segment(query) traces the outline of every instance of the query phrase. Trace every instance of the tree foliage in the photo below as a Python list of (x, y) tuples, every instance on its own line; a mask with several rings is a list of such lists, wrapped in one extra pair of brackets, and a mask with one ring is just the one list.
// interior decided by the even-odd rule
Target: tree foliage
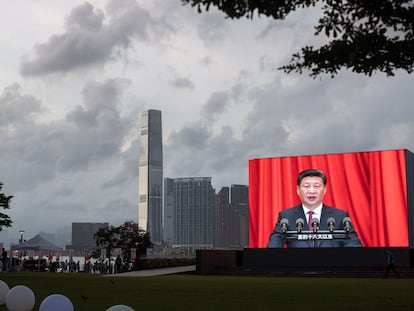
[(319, 47), (307, 46), (301, 48), (300, 52), (293, 54), (289, 64), (279, 68), (287, 73), (294, 72), (301, 73), (305, 70), (310, 70), (310, 76), (316, 77), (322, 74), (330, 74), (333, 78), (340, 69), (344, 68), (370, 76), (376, 71), (383, 72), (388, 76), (393, 76), (396, 70), (400, 69), (412, 74), (414, 67), (414, 1), (410, 0), (181, 0), (185, 4), (189, 4), (197, 8), (199, 13), (206, 11), (212, 6), (224, 12), (228, 18), (237, 19), (244, 17), (264, 16), (275, 19), (283, 19), (290, 13), (299, 9), (319, 5), (321, 9), (322, 15), (314, 27), (316, 36), (325, 35), (327, 43)]
[[(12, 221), (10, 217), (4, 213), (0, 212), (0, 232), (3, 228), (4, 227), (11, 227), (13, 222)], [(2, 207), (4, 209), (9, 209), (10, 207), (10, 203), (13, 196), (8, 196), (3, 193), (0, 193), (0, 207)], [(4, 184), (0, 183), (0, 191), (2, 190), (3, 186), (3, 185)]]
[(147, 248), (152, 246), (150, 239), (149, 233), (139, 228), (138, 224), (131, 221), (127, 221), (119, 227), (110, 226), (107, 228), (100, 228), (93, 236), (96, 242), (96, 245), (99, 246), (104, 247), (106, 250), (107, 257), (109, 257), (112, 251), (116, 248), (121, 248), (123, 252), (125, 261), (126, 260), (130, 261), (131, 249), (136, 248), (137, 257), (142, 254), (145, 254)]

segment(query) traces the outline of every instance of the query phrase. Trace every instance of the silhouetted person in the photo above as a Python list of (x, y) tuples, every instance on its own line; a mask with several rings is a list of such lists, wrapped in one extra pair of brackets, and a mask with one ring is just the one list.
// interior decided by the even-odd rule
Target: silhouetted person
[(386, 272), (384, 278), (387, 278), (390, 270), (392, 270), (397, 277), (397, 278), (401, 278), (400, 277), (395, 267), (395, 257), (393, 253), (389, 250), (387, 250), (387, 267)]
[(122, 271), (122, 260), (119, 254), (118, 254), (116, 259), (115, 262), (115, 273), (121, 273)]
[(6, 248), (2, 248), (2, 259), (1, 257), (2, 263), (2, 271), (7, 271), (8, 265), (8, 255), (6, 250), (4, 249)]

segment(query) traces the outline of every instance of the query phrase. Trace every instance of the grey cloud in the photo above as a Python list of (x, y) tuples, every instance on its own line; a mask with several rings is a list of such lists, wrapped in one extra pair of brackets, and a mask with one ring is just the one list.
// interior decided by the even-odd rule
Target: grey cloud
[[(31, 189), (54, 177), (54, 173), (51, 167), (46, 163), (38, 163), (28, 160), (26, 160), (24, 154), (23, 154), (17, 150), (12, 152), (3, 153), (0, 157), (1, 162), (0, 167), (2, 174), (1, 180), (13, 193), (17, 191), (26, 191)], [(12, 144), (3, 141), (3, 145), (7, 146), (7, 148), (13, 148)], [(12, 201), (15, 202), (16, 198)]]
[[(103, 190), (114, 187), (125, 187), (131, 184), (136, 185), (135, 189), (137, 189), (138, 175), (138, 159), (140, 142), (139, 138), (132, 141), (130, 147), (125, 151), (121, 154), (119, 159), (122, 163), (122, 167), (120, 171), (115, 175), (111, 175), (111, 178), (103, 182), (101, 187)], [(138, 132), (138, 126), (137, 129)]]
[[(330, 133), (337, 131), (343, 131), (346, 127), (346, 121), (339, 117), (334, 117), (336, 113), (325, 97), (324, 88), (325, 82), (309, 82), (303, 81), (294, 88), (288, 88), (271, 84), (252, 90), (250, 97), (255, 100), (255, 105), (247, 119), (247, 125), (243, 133), (243, 137), (254, 150), (250, 156), (259, 157), (316, 153), (324, 152), (331, 148), (333, 143), (339, 144), (345, 141), (329, 141)], [(320, 84), (316, 88), (315, 84)]]
[(204, 41), (206, 45), (214, 44), (220, 42), (227, 36), (230, 29), (230, 24), (228, 20), (224, 19), (221, 13), (215, 12), (217, 13), (212, 13), (199, 16), (199, 20), (198, 29), (199, 37)]
[(177, 29), (187, 32), (188, 29), (195, 30), (197, 31), (199, 38), (206, 45), (216, 44), (222, 42), (227, 37), (231, 37), (231, 20), (225, 19), (223, 13), (213, 8), (206, 14), (197, 14), (196, 10), (190, 6), (177, 5), (175, 0), (170, 1), (160, 0), (153, 0), (152, 2), (154, 5), (152, 9), (159, 15), (158, 20), (168, 20), (168, 27), (171, 27), (171, 30), (177, 32)]
[(33, 119), (37, 115), (42, 112), (46, 111), (39, 100), (29, 95), (23, 95), (22, 90), (19, 84), (15, 83), (16, 84), (6, 87), (0, 97), (0, 105), (1, 109), (0, 118), (0, 129), (10, 126), (15, 126), (22, 123)]
[(164, 147), (165, 151), (165, 174), (172, 178), (201, 176), (212, 177), (213, 185), (228, 185), (246, 180), (246, 172), (243, 168), (247, 165), (246, 143), (235, 138), (233, 131), (230, 127), (223, 127), (217, 135), (203, 135), (198, 139), (202, 139), (204, 145), (200, 146), (194, 143), (195, 137), (191, 138), (187, 137), (201, 128), (195, 122), (192, 128), (187, 127), (183, 130), (175, 133), (169, 137)]
[(136, 36), (138, 40), (143, 40), (141, 41), (149, 40), (151, 34), (155, 34), (157, 39), (163, 36), (168, 30), (162, 28), (167, 28), (163, 21), (152, 17), (149, 11), (142, 8), (136, 0), (112, 0), (108, 2), (107, 11), (110, 18), (110, 22), (108, 26), (109, 34), (115, 39), (120, 37), (126, 47), (131, 39)]
[(70, 13), (66, 20), (66, 27), (69, 32), (81, 32), (86, 31), (84, 32), (100, 31), (103, 25), (104, 15), (102, 11), (98, 9), (94, 9), (94, 7), (89, 3), (87, 2), (82, 5), (73, 9)]
[[(406, 87), (397, 89), (395, 83), (402, 83), (395, 80), (384, 79), (379, 76), (370, 78), (356, 76), (352, 74), (345, 74), (340, 82), (335, 80), (311, 81), (301, 77), (293, 87), (279, 87), (275, 85), (269, 85), (260, 89), (256, 89), (250, 94), (256, 101), (254, 110), (250, 113), (244, 134), (244, 138), (253, 137), (249, 140), (253, 143), (254, 137), (259, 141), (259, 134), (268, 139), (261, 146), (256, 144), (259, 156), (261, 151), (263, 155), (293, 155), (321, 153), (331, 153), (368, 150), (386, 148), (397, 148), (403, 146), (394, 144), (393, 139), (384, 140), (384, 132), (388, 133), (392, 124), (406, 123), (413, 110), (408, 101), (396, 102), (396, 98), (409, 98), (409, 80)], [(273, 130), (275, 135), (285, 133), (272, 142), (272, 136), (269, 129)], [(377, 96), (372, 96), (372, 91), (366, 90), (378, 87)], [(405, 89), (405, 95), (400, 93)], [(378, 93), (383, 92), (383, 96)]]
[(104, 211), (111, 211), (114, 213), (120, 212), (118, 211), (121, 209), (126, 210), (130, 209), (129, 210), (137, 209), (137, 205), (126, 200), (122, 198), (115, 198), (113, 199), (108, 201), (106, 205), (103, 208)]
[(130, 128), (132, 121), (121, 117), (117, 106), (122, 89), (122, 81), (116, 80), (109, 80), (103, 83), (93, 83), (86, 85), (82, 92), (84, 99), (84, 106), (78, 107), (67, 115), (68, 127), (67, 135), (63, 139), (70, 148), (76, 147), (76, 152), (69, 152), (64, 156), (59, 158), (59, 166), (63, 169), (70, 169), (79, 168), (90, 163), (100, 158), (108, 158), (118, 153), (120, 149), (124, 137)]
[[(121, 116), (118, 106), (124, 86), (125, 81), (113, 79), (100, 83), (90, 83), (83, 88), (83, 104), (68, 113), (66, 119), (58, 120), (48, 123), (38, 123), (34, 121), (22, 123), (16, 121), (7, 129), (0, 132), (2, 142), (0, 146), (2, 162), (11, 163), (3, 169), (13, 175), (13, 169), (20, 173), (15, 176), (25, 176), (20, 185), (18, 180), (13, 181), (17, 188), (24, 187), (33, 187), (38, 183), (54, 177), (57, 172), (75, 172), (83, 170), (98, 163), (103, 160), (111, 159), (120, 155), (120, 150), (124, 140), (135, 126), (136, 116)], [(26, 97), (27, 103), (20, 106), (23, 110), (29, 103), (36, 102), (32, 97), (16, 94), (7, 101), (12, 102)], [(25, 111), (21, 111), (23, 116)]]
[(210, 130), (206, 126), (202, 125), (200, 121), (186, 126), (180, 130), (172, 132), (167, 138), (164, 147), (165, 172), (170, 175), (165, 177), (179, 177), (196, 176), (203, 171), (203, 167), (206, 165), (207, 161), (201, 160), (206, 158), (206, 153), (208, 149), (208, 145), (211, 134)]
[(196, 122), (191, 125), (187, 126), (183, 128), (179, 131), (175, 131), (170, 134), (167, 141), (167, 145), (184, 147), (193, 147), (199, 149), (203, 149), (206, 145), (206, 143), (211, 134), (209, 129), (205, 126), (200, 123), (202, 122)]
[(207, 101), (202, 108), (201, 112), (202, 116), (207, 122), (211, 123), (220, 118), (220, 115), (235, 106), (237, 106), (242, 96), (244, 86), (240, 83), (236, 83), (231, 89), (218, 91), (211, 94)]
[(180, 88), (187, 88), (192, 90), (194, 89), (194, 85), (192, 81), (190, 79), (182, 77), (178, 77), (172, 81), (172, 84), (177, 87)]
[(59, 203), (55, 201), (51, 202), (53, 203), (42, 204), (42, 208), (46, 209), (49, 213), (54, 211), (58, 211), (60, 215), (61, 214), (67, 214), (65, 213), (74, 214), (78, 214), (86, 211), (88, 209), (87, 208), (86, 204), (81, 203), (77, 202), (65, 203)]
[(157, 33), (157, 24), (151, 17), (148, 12), (141, 8), (136, 1), (111, 1), (108, 7), (109, 24), (104, 24), (105, 16), (103, 12), (95, 8), (87, 2), (78, 7), (73, 9), (66, 20), (65, 33), (52, 35), (46, 43), (37, 44), (34, 48), (35, 56), (32, 60), (27, 59), (22, 62), (20, 71), (23, 76), (35, 76), (56, 73), (67, 73), (74, 69), (105, 63), (111, 59), (118, 48), (127, 49), (131, 44), (131, 40), (135, 37), (139, 40), (147, 40), (150, 32)]
[(202, 57), (199, 61), (199, 65), (200, 64), (204, 66), (208, 66), (212, 64), (213, 63), (212, 58), (211, 56), (204, 56), (206, 57)]
[[(25, 189), (33, 187), (35, 180), (40, 181), (48, 179), (52, 177), (53, 173), (49, 168), (47, 163), (38, 163), (34, 162), (30, 155), (35, 148), (41, 148), (43, 140), (33, 145), (32, 142), (36, 126), (37, 128), (36, 118), (46, 110), (42, 104), (41, 101), (30, 95), (24, 94), (22, 88), (17, 84), (13, 85), (5, 88), (0, 98), (0, 104), (1, 108), (0, 117), (0, 139), (2, 143), (0, 145), (0, 170), (2, 173), (2, 181), (10, 187), (13, 191), (16, 189)], [(39, 128), (43, 128), (45, 125), (38, 124)]]
[[(411, 122), (414, 109), (410, 101), (411, 80), (386, 79), (380, 76), (370, 77), (360, 77), (345, 72), (341, 81), (329, 79), (318, 81), (299, 76), (293, 77), (291, 83), (279, 79), (259, 87), (249, 88), (247, 83), (242, 92), (237, 92), (236, 84), (233, 88), (214, 93), (207, 101), (203, 108), (202, 119), (187, 127), (182, 131), (177, 131), (167, 139), (168, 165), (169, 172), (183, 176), (212, 176), (214, 183), (223, 185), (236, 182), (247, 182), (247, 174), (248, 160), (254, 158), (376, 150), (405, 148), (413, 150), (411, 135), (414, 131), (414, 126)], [(194, 141), (199, 124), (207, 123), (212, 127), (217, 123), (226, 109), (236, 109), (237, 96), (244, 96), (252, 105), (250, 111), (246, 117), (241, 136), (235, 133), (231, 124), (203, 137), (203, 146), (198, 146)], [(179, 149), (173, 150), (174, 146), (180, 146)], [(202, 164), (197, 160), (203, 158)]]
[(59, 182), (57, 186), (56, 187), (55, 193), (57, 196), (58, 197), (66, 197), (74, 195), (76, 195), (75, 191), (72, 185), (67, 182)]
[(230, 97), (227, 91), (219, 91), (221, 92), (216, 92), (211, 95), (202, 109), (202, 114), (205, 119), (210, 120), (214, 120), (221, 114), (225, 111)]
[(243, 146), (243, 142), (236, 138), (233, 131), (230, 127), (225, 126), (221, 130), (216, 136), (211, 138), (209, 142), (209, 148), (208, 152), (210, 160), (210, 164), (209, 165), (212, 171), (215, 172), (215, 176), (219, 172), (233, 172), (239, 167), (245, 166), (244, 160), (245, 158), (244, 156), (245, 152), (241, 147)]

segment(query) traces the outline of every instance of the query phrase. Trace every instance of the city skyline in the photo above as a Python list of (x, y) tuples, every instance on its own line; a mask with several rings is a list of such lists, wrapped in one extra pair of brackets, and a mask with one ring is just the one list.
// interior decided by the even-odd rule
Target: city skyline
[(288, 62), (291, 56), (304, 45), (316, 44), (325, 38), (314, 37), (313, 23), (321, 17), (318, 7), (299, 11), (282, 21), (261, 18), (230, 20), (213, 8), (208, 13), (198, 14), (196, 8), (185, 6), (178, 0), (84, 0), (62, 1), (42, 0), (31, 2), (16, 0), (3, 7), (0, 13), (0, 24), (3, 30), (0, 36), (2, 73), (0, 80), (0, 179), (4, 185), (3, 192), (14, 196), (10, 210), (5, 211), (13, 221), (13, 227), (6, 232), (16, 242), (22, 229), (26, 240), (39, 232), (55, 232), (76, 222), (110, 222), (115, 225), (137, 218), (137, 199), (140, 114), (150, 108), (163, 111), (164, 177), (211, 176), (213, 187), (217, 190), (232, 184), (248, 184), (248, 160), (256, 158), (395, 149), (414, 150), (412, 138), (414, 133), (412, 95), (413, 76), (397, 71), (395, 78), (376, 73), (368, 78), (343, 70), (333, 80), (328, 75), (314, 80), (305, 74), (285, 74), (277, 68)]

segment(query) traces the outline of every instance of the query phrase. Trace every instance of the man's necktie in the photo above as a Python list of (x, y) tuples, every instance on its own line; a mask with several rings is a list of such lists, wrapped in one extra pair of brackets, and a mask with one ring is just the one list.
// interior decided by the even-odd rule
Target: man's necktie
[[(308, 227), (309, 231), (313, 231), (312, 221), (314, 212), (312, 211), (308, 211)], [(315, 245), (315, 240), (312, 240), (310, 244), (312, 246), (310, 247), (315, 247), (316, 243)]]
[(312, 231), (313, 230), (312, 223), (313, 216), (314, 212), (312, 211), (308, 211), (308, 227), (309, 231)]

